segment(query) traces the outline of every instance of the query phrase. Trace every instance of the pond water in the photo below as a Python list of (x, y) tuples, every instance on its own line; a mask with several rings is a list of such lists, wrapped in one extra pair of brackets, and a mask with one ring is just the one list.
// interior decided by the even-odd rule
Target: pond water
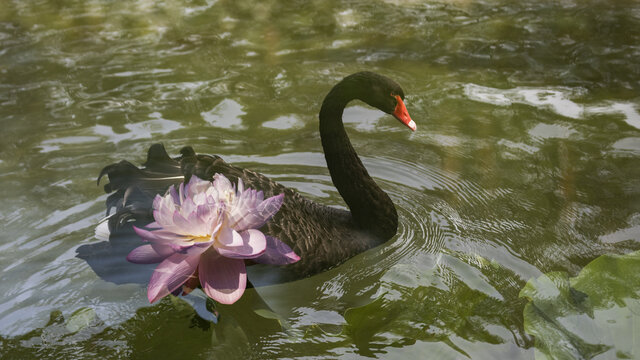
[[(341, 358), (531, 359), (535, 357), (588, 358), (639, 357), (640, 296), (637, 255), (640, 245), (640, 3), (634, 1), (295, 1), (50, 1), (15, 1), (0, 6), (0, 155), (0, 355), (5, 358)], [(398, 234), (386, 244), (370, 250), (326, 272), (298, 281), (248, 290), (246, 296), (261, 297), (271, 310), (261, 312), (263, 319), (278, 318), (282, 327), (243, 326), (242, 315), (252, 308), (228, 309), (216, 324), (202, 319), (188, 302), (171, 297), (149, 306), (143, 282), (114, 281), (98, 273), (78, 255), (82, 246), (100, 246), (93, 229), (104, 215), (106, 194), (94, 183), (102, 166), (125, 159), (141, 165), (149, 145), (161, 141), (172, 155), (189, 143), (197, 152), (218, 154), (227, 161), (263, 173), (322, 204), (345, 206), (328, 175), (319, 138), (317, 114), (326, 91), (344, 76), (363, 69), (388, 75), (404, 87), (407, 107), (418, 128), (414, 134), (383, 113), (354, 101), (345, 113), (346, 128), (367, 169), (395, 203), (401, 219)], [(617, 284), (607, 301), (601, 299), (610, 284)]]

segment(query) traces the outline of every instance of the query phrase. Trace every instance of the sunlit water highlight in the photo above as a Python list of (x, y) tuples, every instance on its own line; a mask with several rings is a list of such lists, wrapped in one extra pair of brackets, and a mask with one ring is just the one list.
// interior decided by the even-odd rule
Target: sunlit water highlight
[[(542, 347), (526, 329), (526, 299), (519, 295), (529, 280), (556, 271), (575, 278), (591, 261), (604, 254), (627, 254), (640, 248), (640, 70), (637, 66), (640, 12), (636, 2), (460, 1), (303, 2), (293, 6), (286, 2), (213, 1), (45, 2), (34, 3), (15, 1), (0, 7), (0, 197), (4, 201), (0, 211), (0, 354), (9, 358), (119, 358), (138, 355), (201, 358), (424, 358), (426, 353), (438, 359), (479, 358), (531, 359)], [(186, 145), (265, 174), (320, 203), (345, 207), (328, 174), (317, 131), (317, 113), (324, 95), (341, 77), (363, 69), (388, 74), (404, 86), (407, 106), (419, 130), (412, 134), (391, 117), (356, 102), (345, 111), (345, 126), (367, 169), (395, 202), (400, 218), (398, 234), (388, 242), (320, 275), (294, 282), (260, 287), (257, 291), (285, 326), (283, 331), (243, 328), (241, 318), (233, 314), (215, 324), (207, 321), (203, 301), (190, 297), (193, 306), (170, 298), (150, 307), (144, 283), (150, 268), (104, 277), (77, 255), (84, 249), (101, 249), (93, 228), (103, 218), (106, 195), (94, 183), (101, 166), (124, 159), (140, 165), (150, 144), (161, 141), (173, 155)], [(557, 347), (589, 359), (613, 354), (563, 318), (568, 340)]]

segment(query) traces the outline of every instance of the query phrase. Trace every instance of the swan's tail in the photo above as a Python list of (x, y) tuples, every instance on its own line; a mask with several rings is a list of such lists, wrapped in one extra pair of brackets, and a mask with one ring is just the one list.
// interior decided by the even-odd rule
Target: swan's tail
[(104, 187), (105, 192), (110, 193), (106, 201), (107, 215), (115, 208), (115, 212), (108, 217), (108, 228), (111, 233), (117, 232), (130, 223), (134, 223), (138, 225), (145, 225), (153, 221), (152, 204), (154, 197), (158, 194), (164, 194), (171, 185), (178, 184), (184, 180), (183, 169), (180, 159), (171, 159), (165, 150), (163, 144), (153, 144), (148, 151), (147, 161), (143, 165), (142, 169), (125, 160), (109, 165), (102, 169), (97, 180), (98, 185), (102, 177), (106, 175), (110, 181)]

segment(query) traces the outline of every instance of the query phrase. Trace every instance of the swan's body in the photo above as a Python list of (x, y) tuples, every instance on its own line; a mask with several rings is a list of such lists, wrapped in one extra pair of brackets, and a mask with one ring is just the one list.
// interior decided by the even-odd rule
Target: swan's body
[(301, 258), (299, 262), (285, 267), (291, 278), (305, 277), (327, 269), (343, 262), (351, 257), (390, 239), (397, 231), (398, 217), (394, 206), (388, 195), (382, 191), (368, 174), (350, 143), (342, 123), (342, 113), (348, 102), (354, 99), (359, 99), (394, 116), (414, 131), (415, 126), (402, 102), (403, 92), (399, 85), (387, 78), (374, 73), (364, 72), (348, 76), (335, 86), (326, 97), (320, 111), (320, 133), (327, 163), (333, 182), (349, 207), (349, 211), (323, 205), (310, 201), (295, 191), (273, 181), (261, 174), (228, 164), (219, 157), (196, 154), (191, 147), (182, 148), (180, 157), (171, 159), (161, 144), (155, 144), (149, 149), (147, 161), (141, 169), (126, 161), (109, 165), (102, 170), (100, 177), (108, 175), (110, 183), (104, 186), (107, 193), (115, 191), (107, 200), (107, 208), (116, 207), (116, 213), (110, 217), (109, 226), (112, 233), (128, 227), (130, 221), (140, 226), (154, 221), (151, 210), (152, 200), (156, 194), (164, 194), (169, 185), (178, 183), (195, 175), (203, 179), (211, 179), (216, 172), (222, 174), (235, 183), (241, 177), (246, 187), (264, 191), (264, 198), (284, 193), (284, 202), (278, 213), (261, 229), (264, 233), (278, 238), (292, 247)]

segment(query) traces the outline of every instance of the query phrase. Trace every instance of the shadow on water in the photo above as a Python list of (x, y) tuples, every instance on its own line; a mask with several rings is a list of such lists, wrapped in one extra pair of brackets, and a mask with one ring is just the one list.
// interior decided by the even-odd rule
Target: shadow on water
[(116, 284), (147, 284), (154, 270), (157, 265), (153, 264), (146, 265), (142, 264), (134, 264), (127, 261), (126, 256), (135, 248), (143, 244), (139, 237), (134, 234), (124, 234), (116, 236), (111, 236), (108, 241), (103, 241), (95, 243), (82, 245), (76, 249), (76, 256), (81, 259), (87, 262), (96, 275), (103, 280)]

